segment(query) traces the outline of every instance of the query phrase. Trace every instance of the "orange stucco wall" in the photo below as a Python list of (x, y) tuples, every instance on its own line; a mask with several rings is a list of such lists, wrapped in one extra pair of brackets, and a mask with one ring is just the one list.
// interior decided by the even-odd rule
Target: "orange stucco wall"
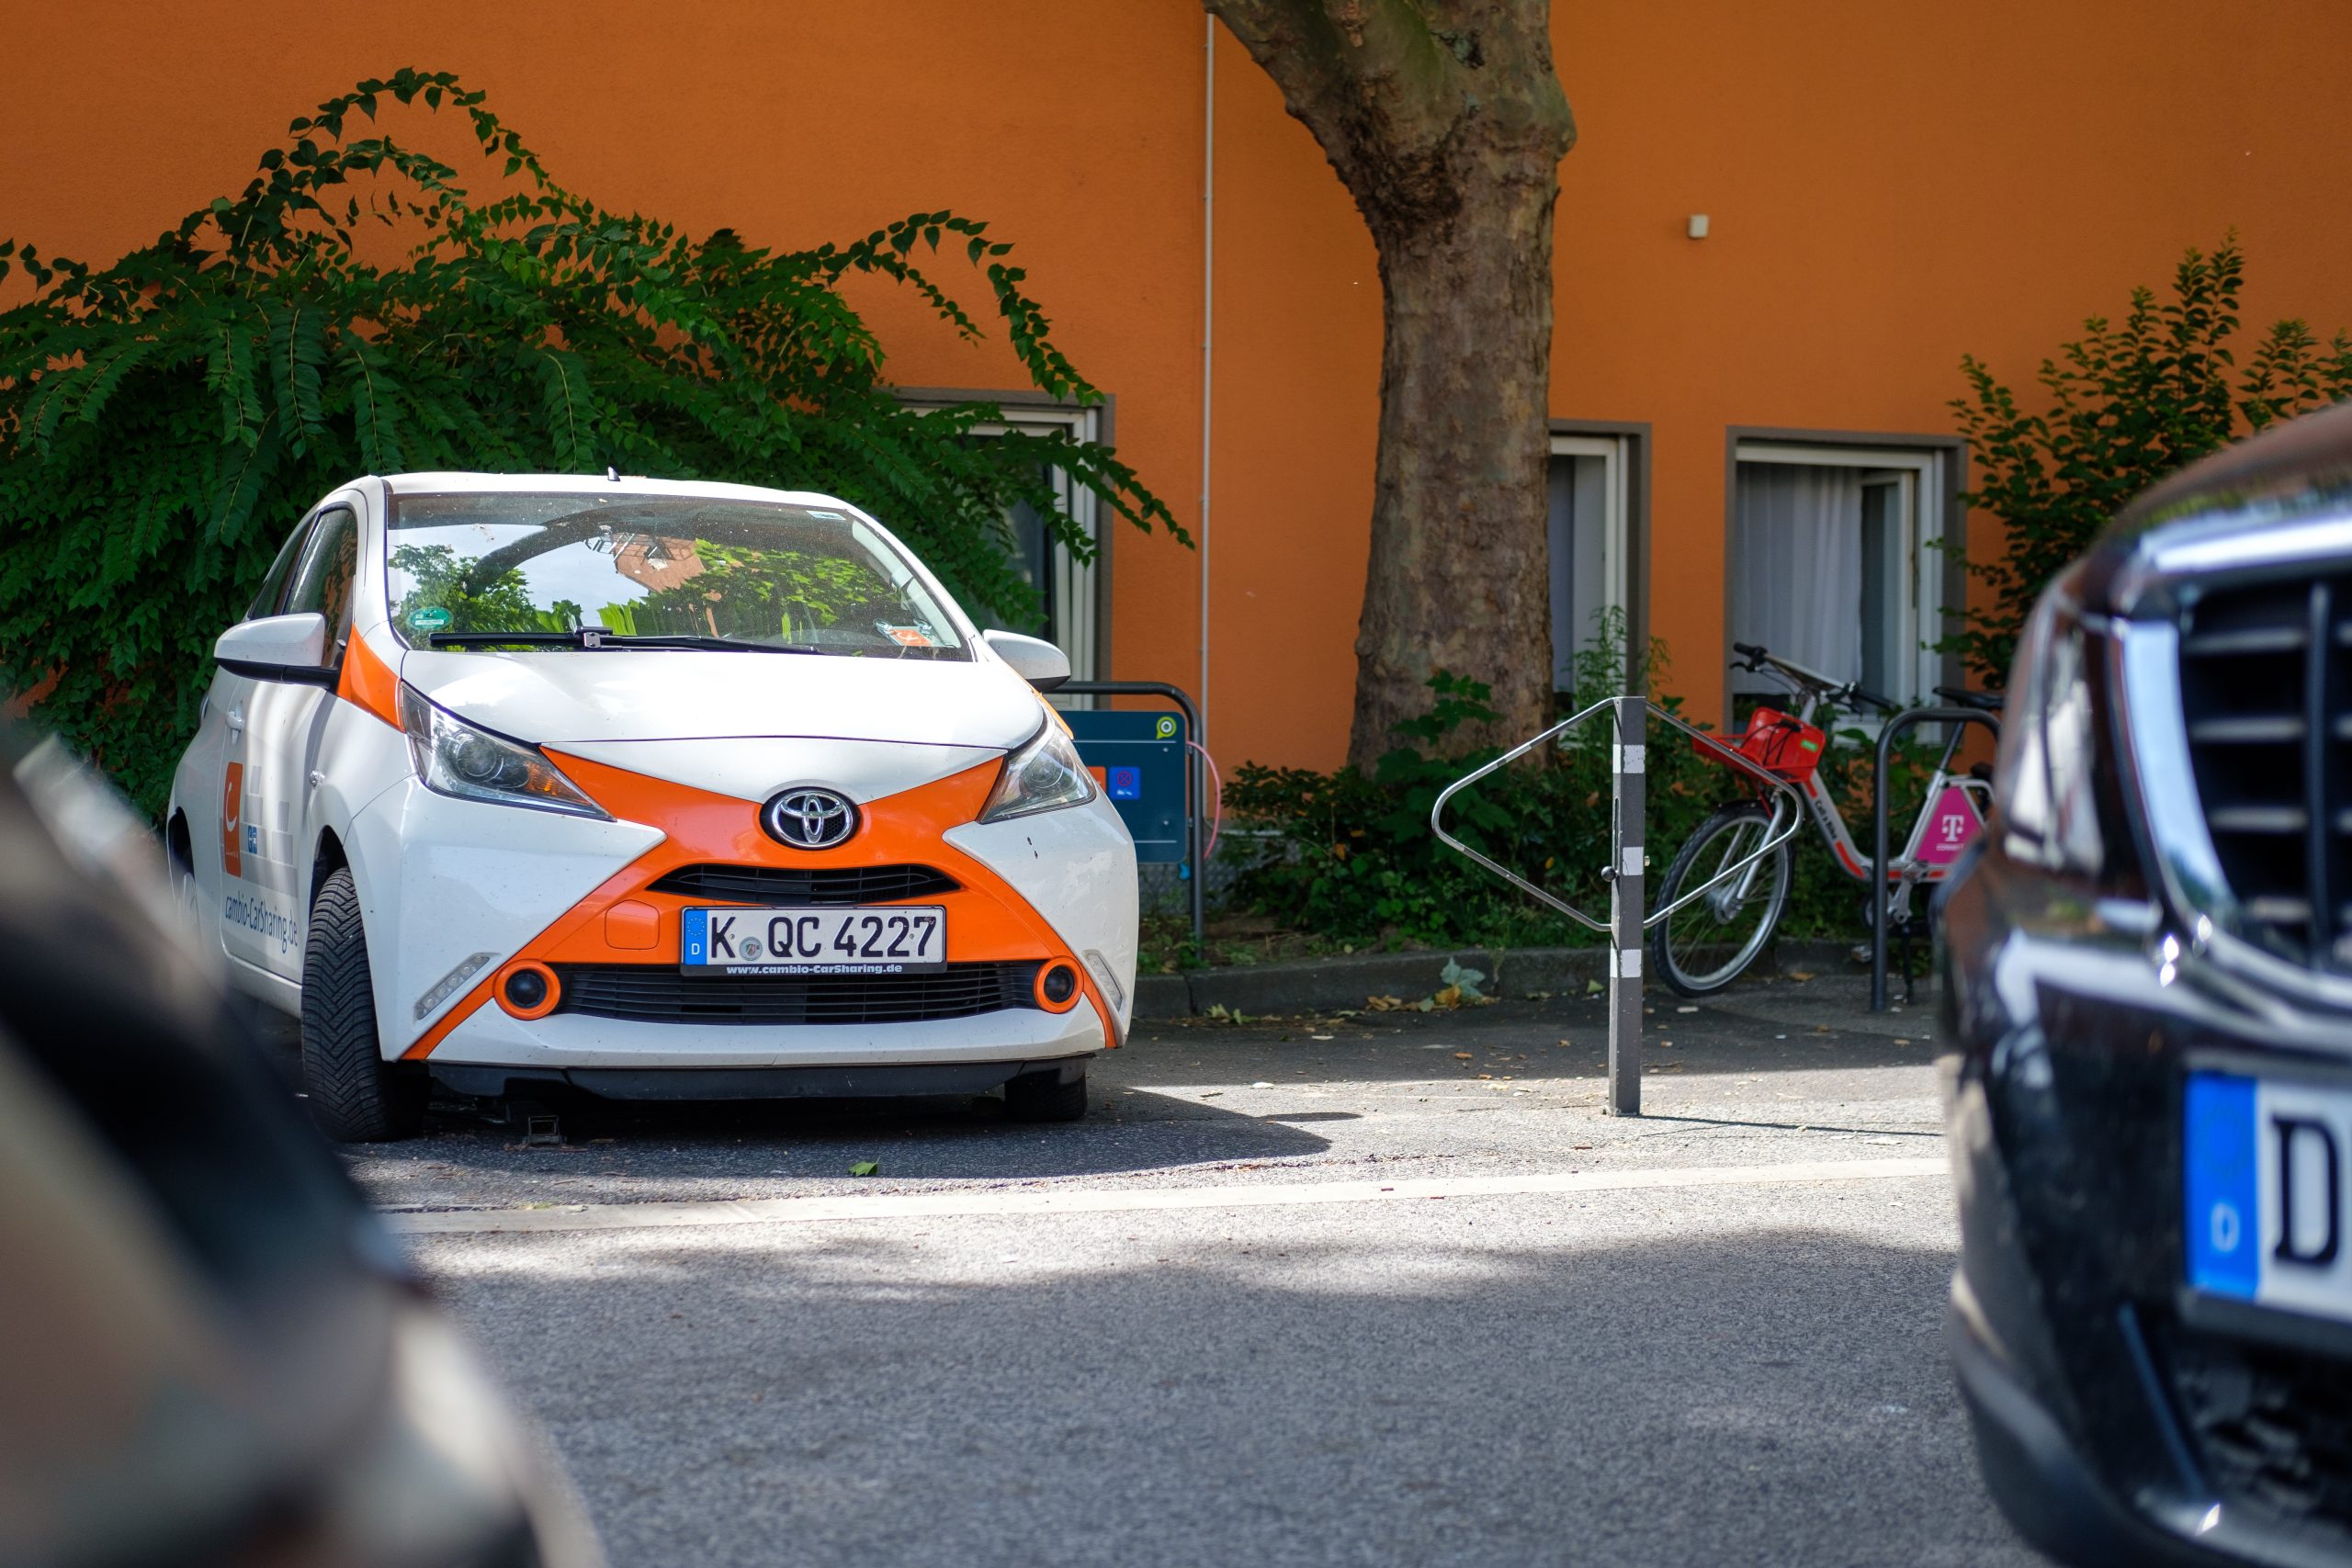
[[(1562, 2), (1555, 46), (1582, 133), (1562, 173), (1553, 412), (1652, 426), (1652, 626), (1671, 641), (1679, 687), (1709, 712), (1720, 693), (1724, 431), (1735, 424), (1949, 434), (1959, 355), (1973, 350), (2018, 380), (2079, 321), (2234, 225), (2251, 254), (2250, 321), (2302, 314), (2325, 332), (2352, 321), (2352, 210), (2343, 201), (2352, 147), (2298, 62), (2346, 56), (2352, 7), (2313, 0), (2217, 15), (2187, 0), (1992, 0), (1967, 9), (1821, 0), (1802, 7)], [(1120, 447), (1189, 524), (1199, 513), (1204, 21), (1186, 0), (894, 0), (888, 5), (410, 0), (371, 7), (267, 0), (15, 7), (0, 58), (0, 231), (103, 261), (250, 174), (253, 157), (317, 97), (403, 63), (458, 72), (492, 96), (564, 181), (610, 205), (786, 247), (858, 233), (909, 211), (943, 206), (988, 220), (1016, 250), (1075, 361), (1117, 398)], [(1317, 149), (1235, 44), (1219, 39), (1210, 714), (1220, 758), (1329, 765), (1343, 751), (1370, 497), (1380, 314), (1372, 247)], [(1197, 683), (1199, 559), (1164, 540), (1115, 543), (1114, 673)], [(964, 346), (889, 288), (860, 286), (904, 384), (1009, 388), (1017, 381), (1001, 344)], [(401, 132), (455, 152), (458, 141), (405, 121)], [(1693, 212), (1711, 216), (1710, 239), (1684, 237)]]

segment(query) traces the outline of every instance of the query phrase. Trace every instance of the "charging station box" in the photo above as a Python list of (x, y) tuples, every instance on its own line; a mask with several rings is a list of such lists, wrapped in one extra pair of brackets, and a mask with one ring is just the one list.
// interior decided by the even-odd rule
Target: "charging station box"
[(1182, 715), (1170, 711), (1069, 710), (1064, 712), (1081, 760), (1124, 820), (1135, 842), (1138, 862), (1178, 864), (1187, 860), (1188, 825), (1186, 731)]

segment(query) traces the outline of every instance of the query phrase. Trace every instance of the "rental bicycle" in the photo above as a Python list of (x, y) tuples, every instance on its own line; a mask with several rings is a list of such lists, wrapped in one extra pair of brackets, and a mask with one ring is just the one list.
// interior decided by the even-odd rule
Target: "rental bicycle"
[[(1785, 908), (1792, 880), (1792, 806), (1784, 795), (1748, 781), (1744, 797), (1725, 804), (1706, 819), (1682, 846), (1659, 884), (1656, 907), (1674, 911), (1650, 929), (1650, 962), (1676, 992), (1695, 998), (1718, 991), (1736, 978), (1769, 944)], [(1896, 713), (1900, 705), (1849, 682), (1839, 682), (1754, 645), (1735, 643), (1735, 669), (1775, 678), (1792, 692), (1794, 713), (1758, 705), (1743, 732), (1724, 741), (1766, 770), (1798, 785), (1824, 843), (1842, 872), (1867, 886), (1874, 880), (1869, 858), (1859, 849), (1820, 771), (1826, 723), (1839, 711)], [(1942, 880), (1980, 829), (1991, 798), (1991, 769), (1980, 763), (1956, 773), (1951, 769), (1964, 727), (1953, 725), (1902, 852), (1884, 869), (1889, 930), (1908, 922), (1915, 887)], [(1939, 686), (1936, 694), (1958, 705), (1998, 713), (1999, 697)], [(1685, 887), (1699, 887), (1718, 877), (1724, 880), (1674, 910)]]

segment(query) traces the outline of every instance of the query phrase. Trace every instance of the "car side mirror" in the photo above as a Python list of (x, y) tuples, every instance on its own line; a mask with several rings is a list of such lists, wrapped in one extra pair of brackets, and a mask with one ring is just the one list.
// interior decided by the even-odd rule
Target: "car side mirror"
[(1012, 668), (1040, 692), (1054, 691), (1070, 679), (1072, 673), (1069, 659), (1058, 647), (1042, 639), (1006, 631), (991, 630), (982, 633), (982, 639)]
[(215, 644), (215, 662), (231, 672), (259, 680), (334, 685), (338, 671), (325, 666), (327, 626), (322, 614), (308, 612), (263, 617), (240, 623), (222, 633)]

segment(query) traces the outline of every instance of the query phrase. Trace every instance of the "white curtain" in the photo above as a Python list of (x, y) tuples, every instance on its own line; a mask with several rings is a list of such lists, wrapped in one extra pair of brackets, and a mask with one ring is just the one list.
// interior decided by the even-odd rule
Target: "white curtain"
[[(1862, 469), (1821, 465), (1744, 462), (1736, 467), (1731, 617), (1734, 641), (1755, 644), (1839, 681), (1857, 680), (1862, 674)], [(1746, 675), (1735, 677), (1739, 690), (1779, 690), (1777, 686)]]

